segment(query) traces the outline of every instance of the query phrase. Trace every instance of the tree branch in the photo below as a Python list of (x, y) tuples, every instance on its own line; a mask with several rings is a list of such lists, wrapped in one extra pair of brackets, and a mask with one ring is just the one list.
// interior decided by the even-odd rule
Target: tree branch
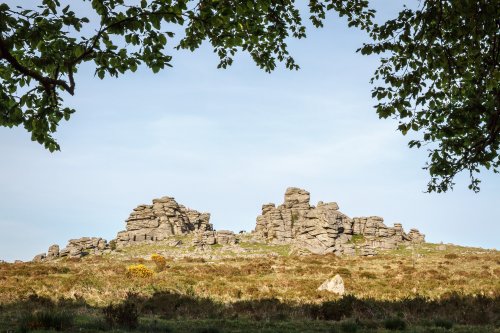
[(25, 75), (31, 77), (37, 81), (43, 86), (46, 91), (50, 91), (54, 86), (60, 86), (72, 95), (74, 94), (74, 86), (70, 87), (64, 80), (50, 78), (22, 65), (10, 52), (5, 41), (0, 34), (0, 59), (4, 59), (12, 65), (16, 70)]

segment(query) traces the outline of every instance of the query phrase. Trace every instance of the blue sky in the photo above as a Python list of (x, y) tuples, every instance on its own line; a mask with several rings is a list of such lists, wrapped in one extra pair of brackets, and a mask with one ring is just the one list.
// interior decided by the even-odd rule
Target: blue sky
[[(52, 154), (31, 141), (23, 129), (0, 128), (0, 227), (2, 238), (0, 245), (0, 260), (29, 259), (56, 243), (64, 247), (68, 239), (86, 236), (100, 236), (110, 240), (126, 226), (124, 221), (135, 206), (165, 195), (174, 196), (178, 202), (198, 210), (212, 213), (211, 221), (217, 229), (252, 230), (262, 204), (269, 202), (282, 203), (284, 190), (290, 186), (302, 187), (311, 192), (313, 205), (319, 200), (338, 202), (342, 212), (350, 216), (380, 215), (387, 223), (402, 222), (406, 230), (416, 227), (426, 234), (428, 241), (495, 248), (499, 248), (500, 176), (486, 173), (482, 175), (482, 190), (478, 195), (466, 189), (468, 184), (466, 175), (458, 176), (455, 191), (444, 194), (423, 194), (429, 177), (422, 168), (426, 160), (426, 152), (407, 148), (408, 139), (396, 131), (396, 120), (379, 120), (373, 108), (369, 79), (377, 64), (377, 58), (358, 55), (354, 51), (367, 39), (364, 34), (345, 27), (343, 22), (331, 16), (325, 29), (309, 31), (307, 39), (290, 43), (292, 52), (301, 67), (301, 71), (293, 72), (280, 68), (271, 75), (259, 70), (246, 55), (238, 56), (233, 66), (225, 71), (216, 69), (217, 59), (206, 45), (194, 53), (174, 52), (173, 67), (155, 75), (144, 69), (117, 79), (100, 80), (93, 77), (92, 66), (83, 66), (78, 74), (76, 96), (66, 98), (66, 102), (78, 110), (71, 120), (62, 124), (56, 136), (63, 150)], [(398, 9), (389, 7), (388, 2), (375, 1), (384, 16)]]

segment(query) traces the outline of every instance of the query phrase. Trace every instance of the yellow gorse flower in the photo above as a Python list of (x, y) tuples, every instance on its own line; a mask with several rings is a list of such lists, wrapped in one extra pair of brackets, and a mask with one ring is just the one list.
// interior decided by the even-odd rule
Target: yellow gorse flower
[(166, 258), (158, 254), (154, 254), (151, 256), (151, 260), (155, 263), (158, 273), (159, 272), (163, 271), (166, 265)]
[(137, 264), (139, 265), (132, 265), (128, 267), (127, 268), (127, 274), (132, 277), (136, 277), (145, 278), (150, 277), (154, 275), (154, 273), (152, 270), (141, 264)]

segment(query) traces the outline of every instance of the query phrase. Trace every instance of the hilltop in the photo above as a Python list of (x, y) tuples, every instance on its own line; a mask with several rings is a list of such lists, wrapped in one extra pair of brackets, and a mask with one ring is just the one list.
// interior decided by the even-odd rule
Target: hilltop
[[(253, 231), (236, 234), (226, 230), (215, 230), (208, 215), (178, 204), (172, 196), (154, 199), (151, 205), (140, 205), (133, 210), (126, 222), (126, 229), (117, 233), (117, 237), (109, 242), (99, 237), (87, 237), (71, 240), (65, 248), (54, 245), (32, 262), (0, 263), (0, 332), (16, 330), (26, 332), (40, 329), (91, 332), (131, 330), (135, 332), (347, 332), (390, 332), (394, 331), (429, 332), (499, 332), (500, 318), (500, 251), (446, 244), (426, 244), (424, 235), (414, 228), (406, 233), (400, 223), (388, 228), (381, 217), (350, 217), (340, 212), (337, 203), (310, 204), (308, 191), (296, 188), (288, 188), (282, 205), (264, 204)], [(330, 280), (341, 284), (342, 288), (323, 290), (319, 287)]]
[[(393, 227), (386, 226), (382, 217), (375, 216), (351, 218), (339, 211), (339, 205), (335, 202), (325, 203), (321, 201), (315, 206), (310, 205), (310, 193), (302, 189), (292, 187), (285, 190), (284, 203), (278, 206), (272, 203), (263, 204), (261, 214), (256, 219), (256, 227), (252, 232), (239, 235), (227, 230), (215, 230), (208, 213), (202, 213), (180, 204), (172, 197), (153, 199), (151, 205), (142, 204), (134, 208), (126, 222), (126, 230), (118, 232), (116, 238), (109, 242), (99, 237), (85, 237), (70, 240), (65, 248), (61, 249), (57, 244), (52, 245), (47, 252), (35, 256), (34, 261), (53, 260), (66, 257), (79, 258), (91, 254), (99, 255), (106, 254), (131, 246), (144, 243), (151, 244), (167, 241), (164, 252), (171, 247), (193, 247), (198, 251), (183, 251), (188, 255), (210, 249), (211, 245), (232, 246), (232, 250), (237, 253), (249, 252), (239, 244), (243, 242), (259, 244), (265, 246), (270, 244), (289, 246), (298, 254), (334, 254), (338, 256), (352, 256), (356, 255), (371, 256), (376, 254), (378, 250), (395, 249), (402, 245), (418, 244), (425, 242), (425, 236), (416, 229), (412, 229), (406, 234), (401, 223), (395, 223)], [(188, 243), (185, 236), (191, 236)], [(173, 254), (166, 251), (167, 256)]]

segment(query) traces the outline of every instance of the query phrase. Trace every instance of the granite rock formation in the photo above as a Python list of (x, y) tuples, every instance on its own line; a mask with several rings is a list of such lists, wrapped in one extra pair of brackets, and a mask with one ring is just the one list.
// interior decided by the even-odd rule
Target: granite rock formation
[(226, 230), (215, 231), (211, 230), (201, 231), (202, 230), (195, 232), (193, 238), (192, 245), (199, 248), (202, 248), (206, 246), (218, 244), (223, 245), (235, 245), (238, 241), (234, 232)]
[(83, 238), (69, 240), (67, 246), (59, 251), (59, 257), (80, 258), (90, 254), (102, 254), (109, 249), (109, 245), (105, 239), (98, 237), (81, 237)]
[(227, 230), (220, 230), (216, 231), (216, 243), (222, 245), (235, 245), (238, 241), (234, 232)]
[(203, 247), (216, 244), (216, 235), (215, 231), (211, 230), (203, 231), (199, 230), (201, 231), (196, 231), (193, 236), (192, 245), (196, 247), (203, 248)]
[(139, 242), (152, 241), (161, 241), (175, 235), (182, 235), (198, 231), (209, 231), (213, 230), (212, 224), (209, 224), (210, 214), (206, 213), (201, 213), (178, 204), (173, 197), (163, 197), (158, 199), (154, 199), (152, 205), (140, 205), (133, 210), (126, 222), (126, 230), (122, 231), (117, 234), (116, 243), (117, 247), (121, 247)]
[[(392, 227), (388, 227), (383, 223), (383, 219), (378, 216), (351, 218), (340, 212), (336, 202), (327, 203), (319, 202), (316, 207), (310, 205), (310, 193), (300, 188), (287, 188), (283, 205), (266, 204), (262, 205), (262, 214), (258, 216), (254, 234), (258, 239), (275, 244), (293, 244), (297, 247), (302, 247), (313, 253), (319, 254), (334, 253), (338, 255), (352, 255), (357, 252), (362, 255), (374, 255), (376, 249), (393, 249), (404, 243), (419, 243), (424, 241), (424, 236), (416, 229), (412, 229), (407, 235), (400, 224), (396, 224)], [(352, 237), (357, 235), (361, 236), (355, 243)]]
[(99, 237), (81, 237), (83, 238), (69, 240), (67, 246), (60, 250), (59, 245), (55, 244), (50, 246), (47, 253), (43, 253), (38, 255), (33, 258), (32, 262), (39, 262), (48, 260), (52, 260), (65, 257), (74, 258), (80, 258), (90, 254), (102, 254), (106, 251), (109, 251), (109, 246), (106, 240)]
[[(262, 214), (258, 216), (255, 229), (252, 233), (251, 242), (263, 242), (275, 244), (291, 244), (293, 251), (299, 254), (311, 252), (317, 254), (335, 253), (337, 255), (358, 255), (370, 256), (375, 255), (378, 249), (393, 249), (403, 244), (422, 243), (426, 239), (416, 228), (405, 234), (401, 224), (397, 223), (392, 227), (387, 227), (382, 218), (376, 216), (351, 218), (339, 211), (339, 207), (336, 202), (325, 203), (320, 201), (316, 206), (310, 206), (310, 193), (300, 188), (288, 188), (285, 194), (284, 203), (278, 206), (274, 204), (266, 204), (262, 206)], [(238, 244), (238, 238), (234, 232), (226, 230), (215, 231), (210, 221), (210, 213), (201, 213), (179, 204), (171, 196), (152, 200), (152, 205), (139, 205), (132, 212), (126, 221), (126, 230), (118, 232), (117, 237), (108, 244), (106, 240), (98, 237), (86, 237), (70, 240), (65, 248), (61, 249), (55, 244), (49, 247), (48, 251), (34, 257), (33, 261), (38, 262), (66, 257), (73, 258), (80, 258), (90, 254), (103, 254), (125, 246), (146, 242), (167, 241), (170, 247), (179, 246), (183, 243), (173, 236), (192, 234), (192, 245), (199, 249), (216, 244), (232, 246)]]
[(46, 253), (42, 253), (37, 255), (31, 260), (34, 262), (41, 262), (45, 260), (46, 258)]

